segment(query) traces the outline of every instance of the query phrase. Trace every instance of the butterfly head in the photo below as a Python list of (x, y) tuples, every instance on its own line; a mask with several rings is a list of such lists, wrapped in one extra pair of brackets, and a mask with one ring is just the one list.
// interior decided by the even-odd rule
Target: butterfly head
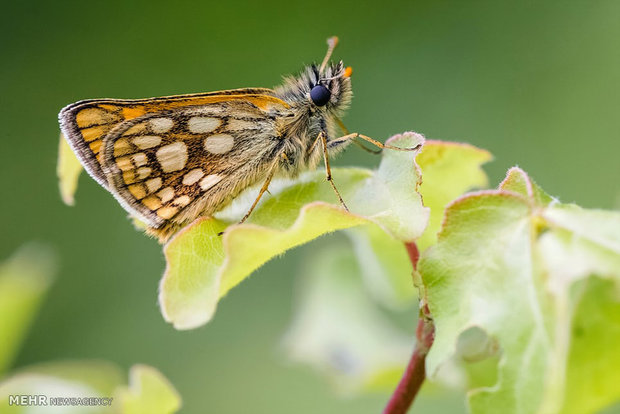
[(345, 68), (341, 60), (338, 64), (330, 64), (329, 61), (333, 51), (338, 43), (338, 38), (335, 35), (327, 40), (328, 48), (327, 52), (318, 70), (314, 64), (311, 68), (314, 79), (311, 78), (309, 97), (312, 104), (318, 108), (325, 107), (338, 113), (347, 107), (351, 99), (351, 92), (350, 77), (352, 73), (352, 67)]
[(342, 62), (327, 65), (322, 72), (316, 65), (310, 66), (306, 72), (306, 78), (308, 89), (306, 97), (314, 108), (321, 108), (338, 113), (347, 107), (351, 100), (352, 94), (350, 76), (352, 71), (350, 67), (345, 68)]
[(323, 116), (330, 115), (341, 116), (343, 111), (348, 107), (352, 97), (351, 83), (350, 78), (353, 70), (349, 67), (345, 67), (342, 61), (335, 63), (329, 61), (334, 49), (338, 43), (338, 38), (334, 36), (327, 39), (328, 49), (326, 55), (320, 65), (315, 64), (308, 66), (296, 77), (286, 77), (284, 85), (276, 89), (276, 94), (291, 103), (306, 108), (312, 113), (317, 113)]
[(328, 64), (321, 73), (319, 66), (314, 64), (306, 67), (297, 77), (286, 77), (283, 85), (276, 89), (276, 95), (293, 104), (304, 106), (312, 113), (322, 112), (339, 116), (347, 109), (352, 98), (352, 92), (350, 76), (351, 68), (345, 68), (342, 62)]

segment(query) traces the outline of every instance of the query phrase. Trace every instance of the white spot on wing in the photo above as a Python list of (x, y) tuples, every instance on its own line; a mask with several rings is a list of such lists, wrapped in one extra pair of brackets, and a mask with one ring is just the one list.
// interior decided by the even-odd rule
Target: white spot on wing
[(186, 206), (191, 200), (191, 198), (189, 196), (185, 195), (178, 197), (173, 201), (173, 204), (181, 206)]
[(168, 172), (177, 171), (183, 169), (186, 163), (188, 157), (186, 144), (180, 141), (178, 141), (162, 147), (157, 150), (156, 155), (157, 159), (159, 162), (163, 171)]
[(137, 178), (140, 180), (143, 180), (150, 175), (152, 171), (151, 168), (147, 167), (142, 167), (137, 170), (138, 176)]
[(221, 120), (217, 118), (196, 116), (188, 119), (188, 128), (190, 132), (198, 134), (208, 133), (213, 131), (220, 126)]
[(207, 151), (214, 154), (222, 154), (227, 152), (231, 150), (234, 144), (234, 139), (231, 135), (225, 134), (215, 134), (217, 135), (212, 135), (206, 138), (204, 144)]
[(212, 175), (208, 175), (201, 180), (199, 184), (202, 189), (203, 190), (207, 190), (222, 180), (222, 177), (216, 174), (210, 174)]
[(174, 125), (174, 121), (169, 118), (161, 117), (163, 118), (153, 118), (149, 120), (150, 125), (153, 132), (158, 133), (164, 133), (170, 130)]
[(197, 168), (190, 171), (183, 177), (183, 181), (182, 181), (184, 185), (191, 185), (195, 183), (201, 178), (204, 176), (204, 172), (201, 168)]
[(161, 137), (157, 136), (149, 135), (139, 136), (132, 139), (133, 144), (137, 146), (138, 148), (142, 149), (146, 149), (151, 148), (157, 146), (161, 143)]
[(160, 177), (156, 177), (148, 180), (145, 183), (150, 194), (154, 192), (160, 188), (162, 184), (162, 181)]
[(163, 203), (167, 203), (169, 201), (174, 197), (175, 193), (173, 188), (171, 187), (166, 187), (157, 193)]
[(144, 165), (147, 164), (147, 158), (145, 154), (143, 153), (137, 153), (131, 156), (136, 166), (139, 167)]

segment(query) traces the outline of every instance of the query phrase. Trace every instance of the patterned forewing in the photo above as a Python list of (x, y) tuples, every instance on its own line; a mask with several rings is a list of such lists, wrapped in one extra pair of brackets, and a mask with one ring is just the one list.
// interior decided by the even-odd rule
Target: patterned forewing
[(199, 214), (212, 214), (227, 200), (235, 196), (239, 189), (261, 179), (273, 162), (281, 142), (275, 133), (276, 117), (287, 108), (274, 102), (257, 104), (248, 100), (227, 100), (196, 106), (186, 106), (145, 114), (118, 126), (106, 136), (101, 156), (102, 171), (108, 179), (110, 190), (129, 211), (140, 217), (154, 228), (159, 228), (170, 222), (181, 223), (193, 220)]
[(61, 110), (59, 117), (62, 132), (65, 137), (85, 168), (94, 179), (104, 187), (108, 189), (108, 181), (103, 171), (102, 166), (101, 150), (105, 139), (115, 127), (144, 115), (183, 107), (205, 105), (230, 101), (245, 101), (250, 102), (258, 108), (268, 111), (270, 106), (279, 106), (284, 103), (273, 96), (273, 90), (262, 88), (248, 88), (190, 95), (182, 95), (148, 99), (128, 100), (103, 99), (82, 101), (69, 105)]

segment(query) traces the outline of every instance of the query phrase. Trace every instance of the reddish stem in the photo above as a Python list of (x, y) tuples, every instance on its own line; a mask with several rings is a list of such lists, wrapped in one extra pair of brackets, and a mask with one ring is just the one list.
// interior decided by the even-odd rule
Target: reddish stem
[(410, 243), (405, 243), (405, 246), (411, 261), (414, 269), (417, 269), (417, 265), (420, 255), (419, 249), (417, 247), (416, 243), (412, 242)]
[[(400, 381), (383, 412), (383, 414), (403, 414), (407, 412), (411, 406), (415, 398), (425, 379), (425, 359), (434, 339), (434, 325), (430, 315), (430, 311), (427, 305), (424, 305), (421, 310), (416, 333), (417, 340), (413, 353), (405, 371)], [(415, 270), (419, 257), (419, 251), (414, 243), (406, 243), (406, 247)]]

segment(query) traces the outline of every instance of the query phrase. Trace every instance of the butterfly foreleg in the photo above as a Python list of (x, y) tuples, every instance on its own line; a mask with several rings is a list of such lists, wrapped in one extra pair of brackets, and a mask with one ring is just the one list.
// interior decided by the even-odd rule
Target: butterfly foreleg
[(326, 178), (328, 182), (329, 182), (338, 198), (340, 203), (346, 211), (350, 211), (349, 210), (344, 201), (334, 182), (331, 174), (331, 170), (329, 160), (328, 151), (327, 140), (325, 132), (321, 131), (318, 136), (317, 141), (320, 139), (323, 149), (324, 162), (326, 173)]
[(407, 148), (402, 148), (393, 146), (388, 144), (384, 144), (380, 142), (362, 134), (356, 133), (351, 133), (329, 141), (329, 146), (334, 146), (340, 143), (350, 140), (354, 140), (358, 138), (366, 141), (376, 146), (382, 150), (387, 149), (403, 151), (413, 151), (418, 150), (421, 146), (421, 144), (416, 145), (415, 147)]
[[(367, 147), (358, 141), (353, 139), (353, 143), (365, 151), (376, 155), (381, 154), (382, 150), (381, 149), (377, 150), (374, 150)], [(350, 131), (348, 130), (344, 124), (338, 117), (334, 117), (336, 123), (345, 136), (350, 135)]]

